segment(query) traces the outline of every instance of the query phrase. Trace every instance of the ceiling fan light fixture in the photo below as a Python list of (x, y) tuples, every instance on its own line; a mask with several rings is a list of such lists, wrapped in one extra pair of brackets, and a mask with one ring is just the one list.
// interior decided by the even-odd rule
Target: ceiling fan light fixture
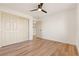
[(37, 6), (39, 7), (30, 11), (41, 11), (45, 13), (47, 13), (47, 11), (46, 11), (42, 8), (43, 4), (44, 3), (41, 3)]
[(38, 10), (39, 11), (41, 11), (40, 7)]

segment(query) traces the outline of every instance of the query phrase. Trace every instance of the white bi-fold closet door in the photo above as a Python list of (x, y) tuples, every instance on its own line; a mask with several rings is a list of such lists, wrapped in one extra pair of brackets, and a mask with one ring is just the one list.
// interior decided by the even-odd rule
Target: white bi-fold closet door
[(3, 12), (1, 12), (0, 15), (0, 46), (5, 46), (11, 44), (20, 42), (28, 40), (28, 20), (25, 18), (17, 16)]

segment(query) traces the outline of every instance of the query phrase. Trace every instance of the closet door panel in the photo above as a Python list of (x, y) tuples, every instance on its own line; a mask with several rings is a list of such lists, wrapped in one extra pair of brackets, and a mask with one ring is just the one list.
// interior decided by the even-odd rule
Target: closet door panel
[(17, 43), (28, 40), (28, 20), (24, 18), (17, 16), (5, 13), (2, 13), (2, 22), (1, 20), (2, 26), (1, 24), (2, 28), (2, 46), (8, 45), (11, 44)]

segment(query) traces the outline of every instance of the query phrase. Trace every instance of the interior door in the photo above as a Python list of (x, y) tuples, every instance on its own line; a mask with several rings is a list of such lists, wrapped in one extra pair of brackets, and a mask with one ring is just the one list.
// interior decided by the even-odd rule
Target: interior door
[(0, 24), (1, 28), (2, 31), (0, 31), (1, 33), (0, 37), (1, 39), (0, 38), (1, 42), (1, 46), (6, 46), (7, 45), (16, 43), (28, 40), (28, 20), (25, 18), (13, 15), (6, 13), (2, 13), (1, 16), (1, 23), (0, 21), (1, 26)]

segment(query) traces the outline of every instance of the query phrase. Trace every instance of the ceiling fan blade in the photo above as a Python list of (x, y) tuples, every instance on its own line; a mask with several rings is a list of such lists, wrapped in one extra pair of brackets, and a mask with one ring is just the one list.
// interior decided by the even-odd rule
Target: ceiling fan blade
[(34, 10), (30, 10), (33, 11), (37, 11), (39, 9), (32, 9)]
[(40, 3), (38, 6), (38, 8), (42, 8), (43, 4), (44, 3)]
[(45, 14), (46, 13), (48, 12), (42, 9), (41, 12), (42, 10)]
[(43, 3), (40, 3), (40, 6), (43, 6)]

